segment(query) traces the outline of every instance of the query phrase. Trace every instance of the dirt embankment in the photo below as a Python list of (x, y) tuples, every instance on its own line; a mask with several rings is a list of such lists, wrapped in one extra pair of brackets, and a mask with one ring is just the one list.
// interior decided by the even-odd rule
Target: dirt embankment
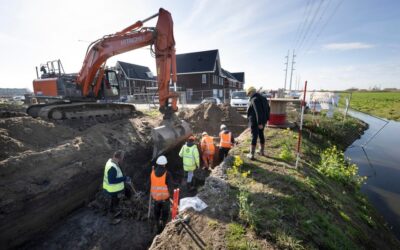
[(137, 168), (145, 165), (151, 157), (152, 152), (150, 130), (154, 122), (145, 117), (127, 119), (95, 125), (85, 130), (81, 131), (28, 117), (15, 117), (0, 120), (0, 131), (2, 151), (0, 165), (0, 235), (0, 245), (6, 248), (17, 246), (44, 231), (77, 208), (94, 197), (94, 195), (100, 188), (105, 163), (115, 150), (122, 149), (127, 152), (126, 157), (136, 164), (122, 166), (124, 172), (134, 177), (140, 173)]

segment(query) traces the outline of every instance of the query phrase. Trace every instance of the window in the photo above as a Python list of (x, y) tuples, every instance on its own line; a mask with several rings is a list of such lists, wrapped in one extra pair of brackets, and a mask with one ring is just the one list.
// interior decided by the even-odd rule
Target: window
[(223, 78), (221, 77), (219, 77), (219, 84), (222, 85), (223, 85)]
[(221, 89), (219, 89), (219, 97), (222, 98), (223, 96), (223, 90)]
[(218, 89), (213, 89), (213, 97), (218, 97)]
[(205, 84), (207, 83), (206, 76), (206, 74), (202, 74), (202, 83)]

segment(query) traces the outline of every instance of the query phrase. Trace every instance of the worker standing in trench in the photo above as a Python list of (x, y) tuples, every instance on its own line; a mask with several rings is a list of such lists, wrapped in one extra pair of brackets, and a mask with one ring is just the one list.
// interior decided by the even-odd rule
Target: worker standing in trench
[(195, 137), (194, 136), (190, 136), (187, 141), (185, 145), (183, 145), (179, 153), (179, 156), (184, 159), (183, 160), (184, 175), (184, 179), (186, 179), (186, 186), (189, 190), (194, 188), (193, 183), (193, 179), (194, 171), (199, 165), (200, 164), (199, 153), (197, 146), (194, 142), (195, 141)]
[(157, 158), (155, 166), (152, 167), (150, 178), (151, 185), (150, 190), (150, 194), (153, 201), (154, 215), (155, 222), (157, 227), (157, 234), (161, 233), (165, 226), (167, 222), (169, 217), (170, 207), (170, 192), (168, 187), (172, 187), (175, 186), (175, 182), (173, 181), (172, 176), (166, 169), (166, 165), (168, 162), (165, 156), (162, 155)]
[[(121, 170), (120, 165), (122, 164), (124, 156), (124, 152), (121, 150), (117, 150), (119, 151), (114, 152), (113, 157), (109, 159), (105, 165), (103, 183), (103, 189), (108, 196), (109, 196), (110, 200), (108, 204), (106, 212), (110, 212), (115, 219), (121, 212), (116, 210), (119, 203), (119, 199), (124, 193), (126, 197), (130, 198), (131, 194), (130, 190), (127, 188), (125, 188), (125, 183), (131, 182), (131, 178), (128, 176), (124, 176)], [(120, 221), (116, 221), (113, 223), (117, 223)]]
[(203, 132), (202, 134), (201, 145), (202, 157), (204, 165), (204, 168), (208, 170), (213, 167), (213, 162), (215, 151), (215, 149), (213, 137), (209, 136), (207, 132)]
[(225, 159), (227, 157), (228, 153), (234, 144), (235, 142), (232, 132), (230, 132), (225, 124), (222, 124), (220, 127), (221, 132), (219, 134), (220, 139), (219, 150), (219, 157), (221, 161)]

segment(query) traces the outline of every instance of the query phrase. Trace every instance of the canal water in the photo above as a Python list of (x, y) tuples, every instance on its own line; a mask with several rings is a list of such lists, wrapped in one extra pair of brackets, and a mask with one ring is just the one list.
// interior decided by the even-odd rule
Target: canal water
[(396, 236), (400, 239), (400, 122), (389, 121), (362, 113), (354, 111), (349, 111), (350, 115), (363, 121), (369, 124), (369, 128), (365, 132), (363, 136), (352, 144), (345, 152), (346, 156), (351, 158), (352, 162), (358, 165), (360, 175), (368, 177), (366, 184), (362, 186), (361, 190), (369, 199), (374, 206), (383, 216)]

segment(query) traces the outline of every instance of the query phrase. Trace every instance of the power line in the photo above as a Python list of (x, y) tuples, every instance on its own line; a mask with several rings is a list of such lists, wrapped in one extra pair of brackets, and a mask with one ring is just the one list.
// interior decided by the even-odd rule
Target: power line
[(332, 13), (321, 28), (314, 40), (311, 44), (307, 50), (303, 55), (306, 55), (318, 39), (323, 32), (326, 27), (327, 27), (328, 23), (332, 20), (333, 16), (334, 16), (341, 5), (344, 1), (345, 0), (341, 0), (336, 6)]
[(315, 11), (313, 16), (309, 24), (307, 29), (306, 30), (302, 40), (301, 41), (299, 47), (297, 48), (298, 54), (301, 49), (302, 45), (306, 38), (310, 29), (312, 26), (318, 13), (323, 2), (323, 0), (321, 0), (318, 5), (316, 11)]
[(306, 7), (304, 8), (303, 19), (302, 17), (303, 21), (301, 23), (300, 21), (296, 32), (295, 38), (294, 36), (292, 47), (294, 47), (296, 44), (296, 42), (301, 33), (300, 31), (302, 31), (304, 26), (305, 20), (307, 15), (306, 14), (311, 2), (311, 0), (308, 0), (306, 4)]
[(309, 17), (312, 12), (313, 8), (313, 5), (310, 0), (309, 8), (307, 9), (306, 10), (306, 14), (300, 30), (299, 35), (296, 40), (294, 45), (293, 48), (296, 48), (303, 35), (304, 31), (305, 26), (306, 27)]
[[(311, 38), (307, 41), (312, 41), (311, 39), (318, 29), (318, 28), (322, 27), (322, 24), (325, 16), (330, 5), (332, 1), (330, 0), (326, 0), (325, 2), (327, 3), (323, 9), (320, 16), (319, 17), (318, 21), (316, 23), (313, 27), (310, 33), (309, 38)], [(309, 48), (311, 44), (306, 42), (304, 45), (304, 48)], [(304, 53), (303, 54), (304, 56)]]

